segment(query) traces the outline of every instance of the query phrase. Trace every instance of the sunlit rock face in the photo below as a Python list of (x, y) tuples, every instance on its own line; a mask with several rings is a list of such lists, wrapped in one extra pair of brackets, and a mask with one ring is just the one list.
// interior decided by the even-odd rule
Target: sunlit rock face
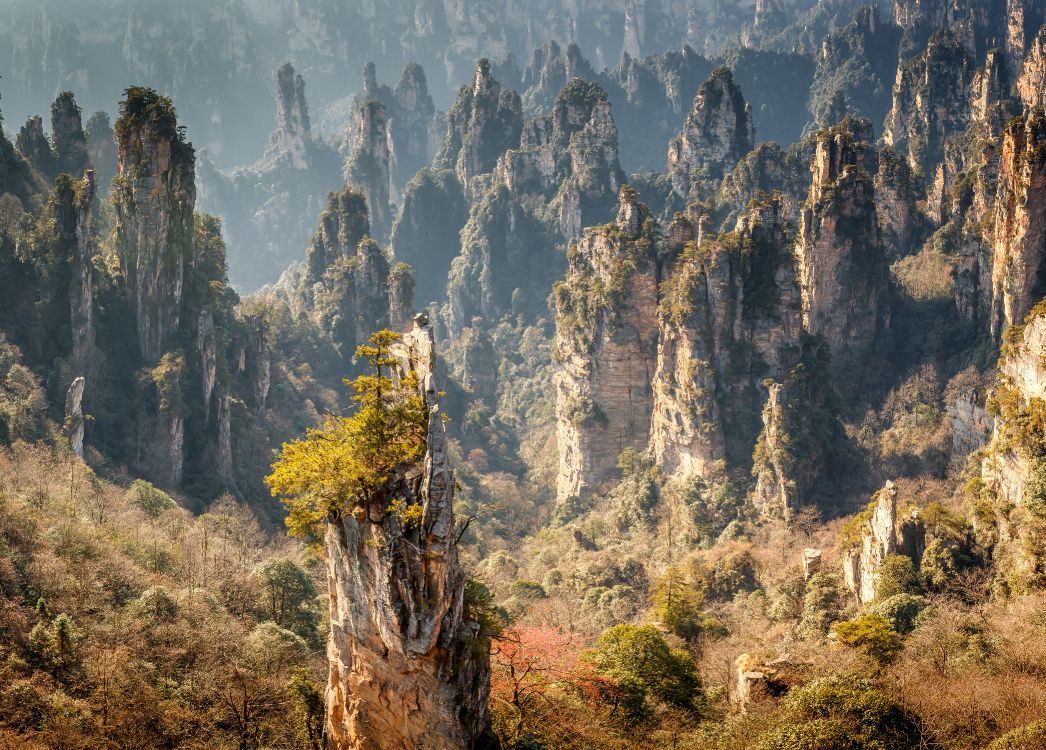
[[(455, 486), (435, 376), (436, 356), (431, 329), (418, 323), (394, 349), (398, 377), (413, 375), (430, 411), (426, 454), (422, 462), (397, 473), (381, 491), (359, 502), (357, 508), (329, 518), (326, 540), (331, 629), (328, 650), (330, 669), (326, 693), (326, 740), (329, 750), (405, 750), (410, 747), (437, 750), (471, 750), (490, 746), (488, 706), (490, 675), (487, 650), (477, 638), (479, 625), (468, 620), (465, 608), (465, 574), (458, 560), (453, 502)], [(418, 522), (407, 522), (389, 507), (397, 501), (423, 508)]]

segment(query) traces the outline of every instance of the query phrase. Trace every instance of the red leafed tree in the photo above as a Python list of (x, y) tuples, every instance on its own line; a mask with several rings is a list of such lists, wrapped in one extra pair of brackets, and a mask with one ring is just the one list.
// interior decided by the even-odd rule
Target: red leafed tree
[(548, 702), (552, 692), (569, 688), (583, 688), (589, 680), (586, 666), (578, 660), (582, 645), (579, 636), (548, 627), (526, 627), (506, 630), (492, 644), (491, 660), (493, 669), (491, 698), (512, 710), (515, 716), (513, 735), (518, 739), (523, 733), (531, 714), (542, 710)]

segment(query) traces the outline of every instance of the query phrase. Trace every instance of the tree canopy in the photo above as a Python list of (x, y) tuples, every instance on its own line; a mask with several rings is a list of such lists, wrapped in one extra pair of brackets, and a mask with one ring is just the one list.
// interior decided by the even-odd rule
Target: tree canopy
[(390, 347), (401, 335), (383, 329), (372, 335), (368, 344), (357, 347), (356, 356), (368, 360), (369, 371), (346, 383), (352, 387), (357, 410), (348, 417), (329, 416), (322, 427), (309, 430), (304, 438), (284, 444), (266, 481), (275, 496), (281, 497), (289, 512), (286, 522), (290, 532), (317, 542), (321, 537), (323, 523), (331, 513), (341, 513), (366, 503), (387, 484), (396, 469), (416, 461), (424, 454), (427, 433), (428, 411), (414, 375), (390, 378), (396, 360), (390, 355)]

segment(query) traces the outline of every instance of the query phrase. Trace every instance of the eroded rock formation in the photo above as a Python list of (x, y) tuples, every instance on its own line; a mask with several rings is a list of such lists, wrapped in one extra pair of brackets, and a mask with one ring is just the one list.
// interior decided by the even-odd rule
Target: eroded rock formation
[(668, 152), (668, 169), (675, 192), (684, 198), (693, 197), (703, 183), (720, 179), (736, 162), (753, 148), (755, 135), (750, 107), (736, 84), (729, 68), (721, 67), (714, 71), (697, 92), (682, 131), (671, 143)]
[(567, 278), (553, 290), (557, 311), (557, 328), (554, 350), (559, 369), (554, 378), (557, 394), (557, 428), (560, 462), (556, 491), (560, 500), (594, 489), (613, 476), (618, 456), (625, 448), (645, 449), (648, 440), (653, 399), (651, 384), (657, 361), (658, 321), (658, 291), (662, 278), (658, 258), (659, 250), (650, 213), (630, 188), (621, 189), (618, 215), (612, 224), (588, 229), (570, 252)]
[(818, 133), (812, 166), (813, 178), (808, 198), (802, 211), (797, 246), (803, 301), (803, 318), (806, 331), (824, 338), (830, 348), (837, 369), (855, 366), (868, 352), (878, 331), (888, 320), (888, 307), (885, 295), (885, 262), (880, 239), (874, 186), (875, 154), (870, 145), (871, 129), (867, 121), (847, 118), (840, 126)]
[(915, 514), (898, 523), (897, 491), (893, 483), (888, 481), (875, 496), (862, 525), (857, 547), (845, 550), (843, 563), (844, 583), (856, 597), (859, 604), (871, 602), (876, 598), (882, 573), (883, 564), (889, 556), (901, 554), (912, 558), (917, 566), (925, 546), (925, 530)]
[(1035, 115), (1013, 121), (1008, 127), (1003, 138), (1000, 159), (997, 196), (995, 200), (994, 231), (991, 266), (992, 291), (991, 302), (991, 331), (998, 340), (1006, 326), (1021, 323), (1031, 308), (1046, 292), (1046, 119)]
[(493, 78), (490, 62), (483, 58), (478, 64), (472, 83), (462, 87), (455, 103), (447, 113), (447, 131), (434, 163), (437, 168), (453, 169), (468, 193), (472, 177), (492, 171), (499, 156), (508, 149), (518, 147), (523, 124), (522, 101), (516, 92), (502, 89), (501, 84)]
[(119, 171), (113, 192), (116, 227), (116, 245), (134, 309), (139, 349), (146, 362), (155, 363), (166, 349), (179, 325), (186, 264), (193, 260), (195, 189), (195, 161), (193, 148), (178, 131), (173, 108), (169, 100), (148, 89), (131, 89), (123, 105), (117, 131), (119, 154)]
[[(330, 670), (326, 696), (326, 743), (333, 750), (405, 750), (416, 747), (437, 750), (470, 750), (483, 746), (489, 726), (487, 703), (490, 677), (487, 653), (479, 624), (469, 620), (465, 599), (466, 577), (457, 557), (457, 533), (453, 510), (454, 480), (435, 378), (436, 358), (431, 329), (419, 323), (393, 351), (398, 361), (398, 377), (413, 374), (430, 413), (425, 460), (396, 474), (384, 488), (352, 509), (330, 516), (326, 536), (331, 632), (328, 648)], [(396, 501), (405, 507), (420, 506), (420, 520), (411, 523), (389, 508)]]

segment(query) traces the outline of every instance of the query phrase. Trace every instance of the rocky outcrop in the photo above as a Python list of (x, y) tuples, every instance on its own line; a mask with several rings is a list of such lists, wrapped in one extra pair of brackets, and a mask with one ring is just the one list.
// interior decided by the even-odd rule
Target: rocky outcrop
[(914, 172), (925, 176), (931, 175), (943, 158), (945, 145), (948, 139), (966, 129), (971, 114), (970, 97), (975, 65), (964, 41), (952, 31), (942, 29), (932, 36), (924, 53), (907, 62), (898, 69), (893, 91), (893, 104), (884, 128), (884, 141), (900, 153), (905, 153)]
[(43, 119), (38, 115), (29, 118), (16, 135), (15, 146), (30, 164), (48, 179), (53, 180), (57, 172), (57, 161), (43, 127)]
[(569, 44), (564, 51), (555, 41), (549, 41), (540, 48), (534, 50), (529, 64), (523, 72), (522, 79), (523, 93), (522, 100), (525, 111), (530, 114), (540, 114), (551, 109), (559, 92), (574, 78), (581, 78), (593, 82), (597, 80), (597, 75), (583, 55), (579, 46), (574, 43)]
[(550, 228), (547, 216), (537, 215), (534, 209), (543, 205), (526, 194), (519, 194), (496, 182), (472, 204), (467, 222), (460, 235), (460, 253), (452, 262), (447, 284), (447, 303), (443, 308), (441, 317), (451, 334), (457, 334), (477, 317), (492, 322), (509, 313), (533, 316), (544, 310), (549, 288), (554, 280), (562, 276), (563, 254), (557, 249), (558, 233)]
[(392, 227), (391, 244), (396, 258), (409, 264), (416, 272), (416, 296), (421, 308), (444, 297), (450, 265), (460, 250), (460, 233), (469, 216), (463, 190), (451, 170), (431, 170), (426, 168), (418, 172), (408, 184), (403, 194), (402, 206)]
[(495, 179), (516, 195), (535, 193), (551, 200), (558, 191), (559, 229), (565, 239), (572, 240), (579, 236), (581, 227), (603, 218), (613, 204), (624, 178), (618, 159), (618, 138), (606, 93), (597, 85), (580, 79), (574, 79), (557, 95), (551, 114), (528, 121), (523, 129), (520, 148), (508, 151), (498, 159)]
[[(383, 489), (354, 507), (330, 516), (326, 536), (331, 632), (328, 647), (330, 669), (326, 695), (326, 731), (328, 747), (379, 750), (398, 748), (432, 748), (436, 750), (471, 750), (480, 746), (489, 726), (487, 703), (490, 677), (486, 642), (478, 624), (469, 620), (465, 600), (465, 574), (457, 557), (457, 534), (453, 511), (454, 479), (435, 379), (436, 357), (430, 328), (418, 324), (395, 350), (399, 377), (414, 375), (430, 412), (425, 460), (396, 474)], [(389, 509), (394, 502), (421, 507), (420, 520), (414, 525)]]
[(145, 362), (153, 364), (167, 348), (179, 326), (186, 266), (193, 260), (195, 189), (194, 175), (195, 161), (193, 149), (178, 130), (171, 101), (149, 89), (132, 88), (128, 90), (116, 128), (119, 151), (119, 172), (115, 182), (112, 197), (115, 215), (115, 241), (135, 317), (138, 345)]
[(1044, 25), (1035, 37), (1025, 58), (1015, 88), (1017, 93), (1027, 110), (1031, 111), (1046, 107), (1046, 25)]
[(435, 152), (430, 152), (430, 132), (434, 123), (435, 109), (424, 70), (417, 63), (410, 63), (405, 67), (393, 93), (393, 106), (389, 127), (393, 150), (392, 180), (397, 192), (401, 191), (419, 170), (428, 165)]
[(110, 123), (109, 115), (102, 110), (93, 114), (88, 120), (84, 127), (88, 148), (88, 159), (95, 172), (97, 188), (102, 196), (108, 196), (111, 182), (117, 171), (118, 155), (114, 132)]
[(856, 366), (869, 351), (877, 333), (888, 322), (888, 306), (885, 294), (885, 262), (881, 243), (872, 173), (876, 172), (874, 150), (870, 147), (871, 127), (867, 121), (847, 119), (841, 126), (817, 133), (810, 192), (802, 211), (796, 251), (798, 259), (803, 300), (803, 319), (806, 330), (824, 338), (830, 348), (837, 371)]
[(823, 558), (823, 554), (822, 550), (814, 548), (807, 548), (803, 550), (801, 561), (804, 579), (809, 580), (809, 578), (821, 569)]
[(71, 349), (69, 360), (72, 370), (78, 373), (86, 373), (91, 371), (95, 345), (93, 259), (97, 252), (96, 233), (94, 225), (94, 208), (96, 193), (94, 171), (87, 170), (78, 188), (75, 234), (76, 250), (73, 260), (69, 299), (70, 306)]
[(879, 168), (873, 179), (877, 218), (883, 250), (888, 258), (900, 258), (918, 251), (924, 232), (922, 216), (918, 208), (921, 192), (908, 163), (889, 147), (885, 147), (879, 154)]
[(671, 143), (668, 152), (668, 169), (675, 192), (684, 198), (698, 197), (703, 186), (718, 180), (754, 147), (755, 136), (750, 107), (735, 83), (730, 69), (722, 67), (714, 71), (698, 90), (681, 132)]
[(798, 660), (786, 654), (772, 660), (760, 661), (746, 653), (739, 656), (734, 663), (734, 675), (731, 680), (730, 698), (741, 715), (747, 714), (752, 704), (782, 696), (792, 687), (803, 683), (808, 677), (808, 673), (812, 663)]
[(523, 123), (522, 101), (516, 92), (502, 89), (500, 83), (493, 78), (489, 61), (483, 58), (478, 64), (472, 83), (462, 87), (454, 104), (447, 113), (447, 131), (434, 163), (437, 168), (454, 170), (467, 193), (472, 177), (492, 171), (499, 156), (505, 151), (519, 146)]
[(64, 421), (65, 436), (73, 453), (82, 458), (84, 454), (84, 435), (85, 423), (82, 405), (85, 385), (85, 378), (81, 376), (74, 379), (67, 392), (65, 404)]
[(374, 99), (361, 103), (359, 111), (355, 114), (356, 129), (349, 158), (345, 168), (345, 176), (348, 184), (360, 190), (365, 197), (368, 208), (371, 231), (379, 241), (386, 241), (392, 224), (390, 200), (391, 159), (392, 155), (385, 105)]
[(311, 165), (313, 154), (313, 147), (308, 109), (305, 98), (305, 81), (289, 62), (276, 71), (276, 128), (270, 136), (265, 158), (273, 160), (285, 157), (296, 170), (308, 169)]
[(299, 259), (301, 250), (307, 243), (315, 218), (323, 208), (325, 195), (343, 184), (342, 161), (335, 151), (312, 133), (303, 79), (289, 63), (277, 70), (275, 78), (275, 125), (262, 156), (253, 164), (223, 172), (203, 153), (198, 161), (199, 208), (221, 217), (234, 283), (248, 291), (273, 281), (290, 263)]
[(367, 204), (363, 193), (349, 188), (328, 193), (324, 210), (320, 214), (317, 227), (310, 241), (306, 255), (307, 270), (304, 278), (306, 289), (322, 280), (327, 270), (339, 258), (353, 256), (361, 240), (370, 235), (370, 228)]
[(560, 462), (557, 483), (558, 500), (595, 490), (614, 475), (617, 457), (626, 448), (645, 449), (648, 440), (653, 399), (651, 385), (657, 361), (658, 323), (658, 292), (661, 281), (657, 241), (649, 213), (632, 190), (622, 187), (617, 218), (609, 225), (588, 229), (569, 253), (567, 278), (556, 286), (553, 293), (557, 311), (554, 355), (559, 367), (555, 375), (557, 427)]
[(901, 31), (894, 23), (880, 19), (878, 7), (866, 5), (857, 9), (849, 23), (841, 28), (831, 30), (820, 42), (816, 51), (816, 68), (810, 92), (809, 107), (814, 126), (821, 129), (833, 126), (846, 112), (868, 119), (877, 124), (883, 121), (890, 107), (890, 93), (895, 79)]
[(862, 520), (857, 548), (845, 550), (843, 565), (844, 583), (856, 597), (858, 604), (866, 604), (876, 598), (884, 562), (890, 555), (903, 555), (911, 557), (918, 566), (925, 544), (925, 530), (916, 513), (899, 524), (897, 510), (897, 491), (893, 483), (889, 481), (876, 495)]
[(377, 242), (370, 237), (366, 203), (360, 192), (348, 187), (329, 195), (308, 249), (307, 270), (296, 292), (298, 305), (320, 325), (345, 360), (351, 359), (357, 347), (376, 331), (387, 328), (401, 329), (407, 326), (414, 309), (414, 284), (411, 269), (403, 263), (392, 264)]
[(1003, 138), (1000, 156), (997, 194), (994, 213), (991, 270), (992, 289), (990, 326), (994, 337), (998, 340), (1006, 326), (1021, 323), (1034, 304), (1046, 294), (1046, 120), (1040, 115), (1015, 120), (1008, 126)]
[(71, 92), (62, 92), (51, 106), (51, 122), (53, 145), (57, 172), (66, 173), (77, 179), (82, 177), (85, 170), (90, 167), (90, 162), (86, 137), (82, 126), (81, 111)]
[(761, 194), (772, 195), (775, 191), (785, 194), (797, 204), (801, 203), (807, 194), (810, 180), (809, 157), (804, 158), (804, 148), (796, 146), (786, 150), (775, 143), (761, 143), (737, 163), (720, 184), (716, 197), (716, 207), (727, 216), (722, 226), (724, 230), (732, 229), (741, 213)]
[(654, 398), (650, 445), (659, 466), (668, 474), (708, 476), (720, 460), (728, 459), (732, 465), (745, 465), (750, 458), (759, 426), (759, 414), (765, 391), (762, 382), (768, 378), (780, 379), (798, 359), (801, 333), (801, 300), (792, 253), (791, 201), (781, 195), (752, 205), (738, 222), (735, 231), (700, 244), (691, 241), (674, 264), (661, 290), (657, 368), (653, 381)]
[(987, 443), (993, 428), (993, 419), (988, 415), (984, 402), (984, 395), (977, 387), (968, 387), (960, 390), (948, 406), (948, 413), (952, 437), (951, 453), (953, 460), (962, 460), (975, 451), (983, 447)]

